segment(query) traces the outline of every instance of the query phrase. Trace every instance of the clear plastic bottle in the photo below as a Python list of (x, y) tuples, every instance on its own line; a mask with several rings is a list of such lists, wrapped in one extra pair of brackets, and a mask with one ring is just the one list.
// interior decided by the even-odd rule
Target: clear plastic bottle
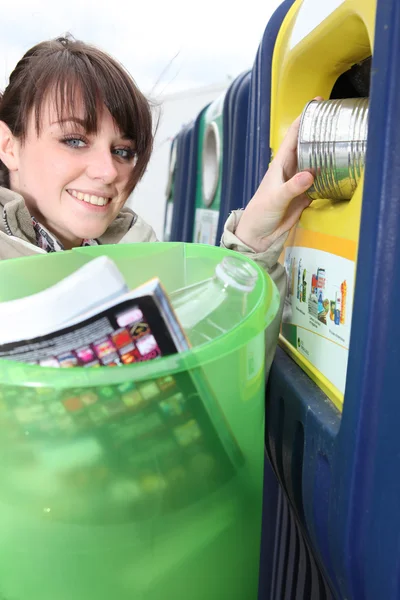
[(213, 277), (193, 285), (177, 290), (170, 296), (173, 307), (193, 347), (195, 347), (214, 339), (237, 325), (246, 315), (248, 293), (254, 289), (258, 276), (257, 270), (248, 263), (233, 256), (227, 256), (217, 266)]

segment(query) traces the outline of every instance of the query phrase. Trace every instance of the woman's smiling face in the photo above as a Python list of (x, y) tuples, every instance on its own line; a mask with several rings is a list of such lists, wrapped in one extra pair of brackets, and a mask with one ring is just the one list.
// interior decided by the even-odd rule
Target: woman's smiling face
[(54, 100), (50, 96), (42, 105), (40, 129), (37, 133), (33, 110), (29, 118), (24, 141), (15, 140), (15, 163), (10, 171), (10, 188), (23, 196), (30, 212), (68, 248), (79, 245), (84, 238), (98, 238), (104, 233), (120, 211), (128, 197), (129, 183), (135, 164), (135, 145), (118, 128), (109, 111), (104, 107), (98, 115), (96, 133), (87, 133), (84, 126), (84, 106), (77, 103), (73, 115), (66, 114), (60, 121)]

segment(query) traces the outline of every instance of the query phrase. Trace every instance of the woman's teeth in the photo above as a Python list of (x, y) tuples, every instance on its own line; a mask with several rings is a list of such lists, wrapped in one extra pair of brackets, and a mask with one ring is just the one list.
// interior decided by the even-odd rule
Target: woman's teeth
[(71, 195), (76, 198), (80, 200), (94, 205), (102, 206), (107, 205), (111, 198), (107, 198), (99, 196), (92, 195), (80, 192), (78, 192), (74, 190), (68, 190)]

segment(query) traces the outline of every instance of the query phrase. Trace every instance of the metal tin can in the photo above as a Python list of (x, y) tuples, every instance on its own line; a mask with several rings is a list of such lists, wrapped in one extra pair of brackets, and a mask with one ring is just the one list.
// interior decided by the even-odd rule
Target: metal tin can
[(298, 141), (298, 166), (300, 171), (305, 170), (312, 172), (315, 178), (314, 182), (306, 194), (312, 199), (320, 199), (349, 200), (355, 191), (364, 169), (367, 138), (368, 98), (346, 99), (321, 101), (313, 100), (306, 105), (301, 116)]

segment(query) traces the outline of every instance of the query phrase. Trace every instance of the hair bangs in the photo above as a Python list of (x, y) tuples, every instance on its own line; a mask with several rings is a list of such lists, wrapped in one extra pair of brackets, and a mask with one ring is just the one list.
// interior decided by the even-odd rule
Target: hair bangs
[(55, 113), (58, 122), (62, 125), (65, 120), (72, 119), (82, 120), (84, 129), (88, 134), (97, 133), (99, 117), (103, 108), (103, 104), (101, 90), (95, 78), (85, 77), (85, 73), (73, 63), (65, 65), (64, 62), (68, 62), (69, 55), (62, 55), (59, 62), (53, 63), (52, 68), (47, 70), (39, 79), (36, 93), (33, 102), (36, 132), (40, 134), (44, 108), (48, 102)]

